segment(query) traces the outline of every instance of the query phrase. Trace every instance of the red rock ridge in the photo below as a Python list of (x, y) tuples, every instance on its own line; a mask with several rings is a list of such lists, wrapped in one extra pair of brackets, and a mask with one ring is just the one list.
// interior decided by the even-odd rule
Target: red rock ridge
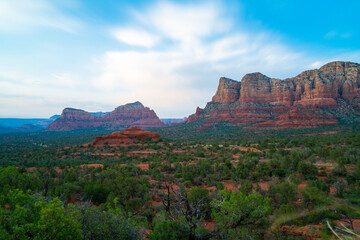
[(360, 65), (355, 63), (347, 62), (331, 62), (318, 69), (306, 71), (293, 78), (283, 80), (270, 78), (260, 73), (254, 73), (245, 75), (240, 82), (225, 78), (220, 78), (218, 89), (211, 102), (203, 109), (197, 108), (196, 113), (188, 117), (188, 123), (199, 119), (203, 119), (203, 124), (206, 126), (218, 123), (224, 121), (236, 126), (244, 126), (247, 128), (257, 128), (261, 127), (274, 128), (294, 128), (311, 127), (336, 124), (339, 123), (333, 112), (341, 107), (339, 101), (355, 109), (356, 113), (360, 114)]
[(64, 109), (62, 114), (60, 118), (56, 120), (48, 126), (47, 130), (52, 131), (66, 131), (78, 129), (88, 129), (102, 127), (108, 129), (122, 129), (130, 127), (148, 128), (155, 127), (162, 127), (166, 126), (160, 121), (155, 112), (144, 106), (139, 102), (135, 102), (118, 107), (110, 113), (106, 114), (103, 116), (94, 116), (87, 112), (83, 110), (68, 108)]
[(355, 63), (347, 62), (330, 62), (319, 69), (306, 71), (295, 77), (283, 80), (275, 79), (270, 78), (260, 73), (246, 74), (240, 82), (225, 78), (220, 78), (218, 90), (213, 98), (213, 102), (226, 103), (239, 101), (240, 102), (259, 103), (268, 102), (277, 105), (281, 105), (290, 106), (298, 104), (307, 105), (312, 104), (336, 107), (336, 98), (341, 97), (351, 102), (360, 96), (360, 65)]
[(95, 146), (102, 146), (106, 143), (111, 146), (117, 146), (121, 144), (126, 144), (133, 143), (139, 139), (141, 140), (145, 140), (149, 138), (155, 140), (161, 137), (160, 136), (160, 135), (156, 133), (149, 131), (144, 131), (139, 128), (135, 127), (131, 127), (131, 128), (121, 131), (112, 133), (112, 134), (100, 136), (96, 137), (94, 141), (90, 142)]

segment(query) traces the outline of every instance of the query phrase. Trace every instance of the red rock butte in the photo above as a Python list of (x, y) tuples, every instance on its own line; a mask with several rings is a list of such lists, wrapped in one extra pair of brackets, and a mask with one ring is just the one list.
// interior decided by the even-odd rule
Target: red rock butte
[(117, 146), (123, 144), (129, 144), (134, 143), (139, 140), (145, 141), (143, 140), (150, 139), (155, 140), (160, 138), (160, 135), (156, 133), (149, 131), (143, 131), (142, 129), (135, 127), (131, 127), (131, 128), (121, 131), (112, 133), (112, 134), (100, 136), (96, 137), (94, 141), (90, 142), (95, 146), (102, 146), (106, 143), (110, 146)]
[(241, 126), (247, 129), (264, 128), (274, 128), (278, 129), (287, 128), (303, 128), (339, 124), (339, 119), (346, 121), (350, 119), (359, 119), (360, 115), (360, 65), (356, 63), (346, 62), (331, 62), (318, 69), (306, 71), (293, 78), (289, 78), (284, 80), (270, 78), (260, 73), (253, 73), (245, 75), (240, 82), (226, 78), (220, 78), (218, 89), (211, 102), (208, 103), (204, 109), (197, 108), (196, 113), (188, 117), (188, 123), (201, 119), (203, 126), (208, 126), (222, 122), (227, 122), (231, 125), (236, 126)]
[(124, 105), (118, 107), (113, 111), (102, 116), (95, 116), (83, 110), (70, 108), (65, 108), (62, 113), (60, 118), (56, 120), (47, 127), (47, 130), (52, 131), (67, 131), (79, 129), (91, 129), (95, 128), (116, 129), (125, 129), (131, 127), (149, 128), (156, 127), (163, 127), (166, 125), (161, 122), (155, 112), (147, 107), (145, 107), (139, 102), (135, 102)]

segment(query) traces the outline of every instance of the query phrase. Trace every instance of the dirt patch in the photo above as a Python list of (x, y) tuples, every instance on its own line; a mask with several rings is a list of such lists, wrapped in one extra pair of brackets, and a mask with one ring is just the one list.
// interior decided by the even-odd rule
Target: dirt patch
[(335, 134), (339, 132), (337, 131), (329, 131), (325, 132), (317, 133), (305, 134), (305, 136), (319, 136), (324, 135)]
[(154, 154), (158, 152), (154, 150), (137, 150), (139, 151), (133, 151), (127, 153), (129, 154)]
[(259, 185), (261, 189), (261, 190), (266, 191), (268, 191), (268, 182), (257, 182), (259, 183), (255, 183), (251, 184), (255, 187), (257, 185)]
[(304, 181), (302, 182), (298, 185), (299, 190), (304, 190), (307, 185), (308, 184)]
[(312, 225), (310, 226), (298, 227), (286, 226), (282, 226), (280, 229), (280, 230), (284, 235), (289, 236), (303, 237), (303, 239), (315, 240), (316, 239), (322, 239), (322, 238), (318, 233), (321, 226), (319, 225)]
[(99, 167), (103, 168), (103, 164), (83, 164), (79, 166), (82, 168), (87, 167), (91, 167), (95, 168)]
[[(355, 231), (358, 232), (360, 231), (360, 219), (354, 219), (353, 222), (353, 226)], [(342, 224), (347, 227), (348, 227), (351, 225), (343, 220), (336, 220), (334, 221), (333, 222), (340, 227), (342, 226)]]
[(214, 231), (215, 229), (215, 222), (211, 221), (203, 221), (203, 222), (205, 229), (209, 230), (210, 231)]
[(239, 147), (240, 152), (241, 151), (248, 152), (248, 151), (255, 152), (261, 152), (261, 151), (255, 148), (251, 147)]
[(136, 166), (144, 170), (148, 170), (149, 168), (149, 164), (137, 164)]
[(224, 183), (225, 187), (225, 189), (233, 191), (237, 191), (239, 187), (239, 184), (232, 182), (228, 180), (223, 180), (225, 181), (221, 181)]
[(184, 150), (173, 150), (173, 153), (185, 153), (188, 151)]

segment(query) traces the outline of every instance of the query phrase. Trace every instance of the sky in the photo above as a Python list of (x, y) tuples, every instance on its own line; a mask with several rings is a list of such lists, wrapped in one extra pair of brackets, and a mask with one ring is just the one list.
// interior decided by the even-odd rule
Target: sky
[(111, 111), (117, 106), (137, 101), (154, 110), (160, 118), (181, 118), (194, 113), (197, 106), (204, 107), (215, 93), (220, 76), (240, 81), (246, 73), (261, 72), (270, 77), (283, 79), (295, 76), (304, 70), (315, 69), (333, 60), (360, 62), (360, 23), (358, 16), (360, 1), (300, 0), (185, 1), (46, 0), (0, 0), (0, 117), (34, 118), (46, 118), (59, 113), (66, 107), (80, 108), (89, 111)]

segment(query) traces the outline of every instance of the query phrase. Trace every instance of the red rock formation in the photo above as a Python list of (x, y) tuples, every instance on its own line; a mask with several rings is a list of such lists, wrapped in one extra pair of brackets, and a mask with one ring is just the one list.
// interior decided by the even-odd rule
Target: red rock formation
[(239, 98), (240, 91), (241, 87), (241, 83), (227, 78), (222, 77), (219, 81), (219, 85), (216, 93), (212, 99), (213, 102), (229, 103), (237, 101)]
[(90, 142), (95, 146), (102, 146), (106, 143), (111, 146), (117, 146), (117, 145), (133, 143), (136, 141), (141, 140), (145, 140), (149, 138), (155, 140), (159, 138), (160, 138), (160, 134), (154, 133), (150, 131), (144, 131), (139, 128), (135, 127), (131, 127), (131, 128), (121, 131), (112, 133), (112, 134), (101, 136), (96, 137), (94, 141)]
[(220, 78), (218, 89), (211, 102), (203, 109), (198, 108), (195, 114), (190, 115), (187, 122), (191, 122), (201, 118), (204, 126), (208, 126), (214, 124), (225, 121), (235, 126), (244, 126), (247, 128), (257, 128), (261, 127), (274, 128), (293, 128), (312, 127), (326, 125), (339, 124), (337, 118), (344, 114), (351, 112), (355, 116), (359, 116), (360, 110), (360, 65), (355, 63), (345, 62), (330, 62), (319, 69), (306, 71), (295, 77), (283, 80), (270, 78), (260, 73), (246, 74), (240, 82), (225, 78)]
[(144, 106), (139, 102), (128, 104), (118, 107), (110, 113), (106, 114), (102, 116), (95, 116), (85, 111), (76, 109), (68, 108), (64, 109), (61, 117), (56, 120), (48, 126), (47, 130), (52, 131), (66, 131), (78, 129), (88, 129), (102, 127), (100, 128), (113, 129), (122, 129), (130, 127), (150, 128), (153, 127), (161, 127), (165, 126), (160, 120), (157, 116), (155, 112)]

